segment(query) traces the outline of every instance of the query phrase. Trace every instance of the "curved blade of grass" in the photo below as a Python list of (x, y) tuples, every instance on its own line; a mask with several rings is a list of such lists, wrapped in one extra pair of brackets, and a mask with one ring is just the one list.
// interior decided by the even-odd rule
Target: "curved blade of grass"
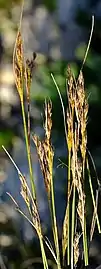
[[(44, 237), (46, 238), (43, 238), (45, 242), (45, 243), (50, 251), (57, 265), (58, 263), (58, 262), (55, 254), (52, 246), (48, 238)], [(47, 240), (46, 241), (46, 239), (47, 239)]]
[(88, 149), (87, 147), (87, 151), (89, 155), (94, 169), (97, 181), (98, 187), (100, 187), (100, 181), (99, 181), (97, 173), (95, 164), (92, 156), (89, 150)]
[(62, 108), (63, 115), (64, 123), (65, 134), (66, 138), (66, 143), (67, 141), (67, 133), (66, 122), (65, 111), (63, 102), (61, 92), (60, 94), (60, 90), (55, 79), (53, 74), (51, 72), (51, 76), (54, 83), (56, 87), (60, 100)]
[[(2, 147), (5, 152), (13, 164), (18, 173), (18, 177), (19, 176), (23, 177), (23, 175), (19, 168), (18, 167), (9, 153), (3, 145), (2, 146)], [(29, 188), (28, 186), (28, 191), (32, 201), (33, 201), (33, 198)]]
[(89, 50), (91, 42), (94, 29), (94, 15), (92, 15), (92, 23), (90, 35), (87, 47), (84, 58), (80, 71), (82, 71), (84, 65), (86, 61)]
[(16, 169), (18, 173), (18, 174), (22, 174), (20, 170), (16, 164), (11, 156), (4, 146), (2, 144), (2, 147), (5, 152), (13, 164)]

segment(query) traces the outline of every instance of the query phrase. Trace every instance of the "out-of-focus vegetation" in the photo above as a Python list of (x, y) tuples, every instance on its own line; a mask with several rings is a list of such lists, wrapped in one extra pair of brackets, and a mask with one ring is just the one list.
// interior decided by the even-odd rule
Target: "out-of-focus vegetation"
[(11, 9), (12, 5), (17, 4), (22, 2), (22, 0), (10, 0), (6, 1), (4, 0), (0, 0), (0, 9), (4, 9), (8, 10)]

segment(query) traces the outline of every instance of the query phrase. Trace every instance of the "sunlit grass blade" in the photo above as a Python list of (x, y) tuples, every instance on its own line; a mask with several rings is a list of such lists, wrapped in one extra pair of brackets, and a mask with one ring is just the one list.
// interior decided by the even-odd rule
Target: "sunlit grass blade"
[(58, 263), (56, 256), (54, 252), (54, 250), (48, 238), (46, 236), (42, 239), (44, 239), (45, 243), (50, 251), (56, 263), (57, 265)]

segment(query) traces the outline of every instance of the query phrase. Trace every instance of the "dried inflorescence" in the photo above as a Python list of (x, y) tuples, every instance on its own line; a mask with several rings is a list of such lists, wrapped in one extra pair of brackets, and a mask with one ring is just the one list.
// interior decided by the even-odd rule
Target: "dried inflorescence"
[(53, 164), (53, 159), (54, 153), (51, 144), (50, 140), (52, 124), (51, 115), (52, 104), (49, 100), (49, 102), (45, 104), (45, 139), (42, 141), (40, 141), (39, 136), (38, 138), (35, 134), (33, 137), (33, 140), (36, 146), (40, 163), (41, 168), (43, 175), (44, 180), (47, 193), (49, 200), (50, 198), (51, 184), (52, 180)]
[(15, 45), (13, 57), (13, 66), (15, 79), (15, 83), (20, 97), (21, 102), (23, 102), (23, 77), (24, 71), (23, 56), (23, 48), (22, 39), (20, 31), (18, 31), (18, 32)]
[(25, 63), (25, 70), (24, 74), (26, 86), (27, 98), (28, 103), (30, 100), (30, 92), (32, 80), (33, 70), (34, 70), (36, 65), (35, 62), (36, 57), (36, 53), (34, 51), (33, 56), (31, 60), (27, 59)]
[[(84, 180), (84, 175), (86, 155), (87, 137), (86, 128), (87, 122), (88, 106), (87, 99), (85, 94), (84, 85), (84, 79), (81, 70), (77, 81), (76, 81), (69, 66), (67, 72), (68, 74), (68, 78), (67, 82), (68, 88), (67, 94), (68, 98), (68, 102), (67, 117), (65, 122), (65, 126), (68, 130), (68, 132), (65, 130), (69, 156), (68, 169), (68, 188), (67, 195), (68, 193), (66, 211), (63, 226), (62, 242), (63, 258), (64, 258), (67, 247), (69, 251), (70, 245), (71, 245), (71, 260), (76, 264), (78, 260), (79, 254), (79, 247), (78, 249), (79, 239), (78, 234), (74, 235), (73, 227), (74, 227), (73, 221), (75, 221), (75, 212), (76, 206), (75, 193), (77, 193), (78, 200), (77, 203), (77, 211), (81, 225), (82, 232), (84, 236), (86, 235), (85, 230), (85, 203)], [(20, 98), (21, 103), (22, 107), (22, 112), (23, 118), (26, 143), (31, 181), (32, 192), (34, 193), (34, 186), (32, 174), (31, 154), (30, 147), (30, 93), (32, 78), (33, 70), (35, 67), (35, 62), (36, 54), (34, 53), (32, 59), (24, 61), (22, 38), (19, 29), (17, 36), (14, 53), (13, 61), (14, 69), (15, 81)], [(34, 135), (33, 140), (36, 146), (40, 164), (50, 205), (52, 200), (53, 211), (53, 215), (55, 214), (55, 206), (54, 202), (52, 174), (53, 174), (53, 160), (54, 154), (53, 149), (51, 144), (52, 114), (52, 104), (49, 100), (45, 105), (45, 122), (44, 126), (45, 132), (45, 138), (41, 141), (38, 136)], [(33, 225), (35, 228), (40, 238), (42, 236), (41, 229), (40, 219), (36, 199), (36, 195), (33, 196), (30, 191), (27, 184), (26, 179), (22, 174), (18, 174), (21, 182), (21, 194), (28, 208), (31, 215)], [(60, 265), (58, 241), (57, 237), (56, 216), (53, 216), (54, 224), (53, 230), (54, 238), (58, 260)], [(28, 110), (28, 115), (27, 127), (26, 122), (24, 111), (23, 97), (24, 93), (24, 86), (26, 86), (26, 91)], [(71, 243), (68, 239), (70, 236), (70, 223), (71, 217), (69, 203), (70, 205), (71, 195), (73, 199), (72, 208), (73, 209), (72, 216), (72, 236)], [(65, 117), (65, 112), (63, 111), (64, 119)]]
[(30, 202), (29, 189), (27, 184), (26, 179), (22, 174), (19, 174), (19, 178), (21, 182), (21, 194), (24, 200), (28, 207), (29, 209), (30, 207)]
[(38, 211), (38, 207), (36, 199), (35, 199), (33, 200), (32, 201), (32, 205), (31, 209), (32, 217), (32, 221), (33, 225), (36, 230), (38, 235), (39, 235), (39, 238), (41, 236), (42, 238), (42, 232), (41, 228), (40, 217)]
[(76, 266), (79, 258), (80, 253), (79, 246), (80, 234), (78, 233), (76, 233), (74, 237), (74, 266)]
[[(63, 257), (64, 257), (66, 249), (66, 248), (70, 247), (66, 241), (69, 242), (68, 239), (68, 224), (69, 226), (68, 219), (70, 222), (70, 209), (68, 210), (69, 205), (70, 201), (71, 191), (72, 187), (76, 190), (78, 199), (77, 204), (77, 211), (81, 225), (82, 232), (84, 233), (84, 229), (85, 209), (85, 202), (84, 181), (84, 174), (86, 153), (87, 139), (86, 127), (87, 123), (88, 105), (84, 87), (84, 79), (81, 70), (78, 78), (77, 81), (75, 79), (71, 71), (70, 67), (68, 67), (68, 82), (67, 80), (68, 90), (67, 94), (68, 98), (67, 123), (68, 132), (67, 135), (67, 143), (70, 160), (69, 161), (69, 167), (70, 171), (68, 181), (68, 193), (67, 204), (64, 221), (63, 228), (62, 240), (63, 252)], [(79, 255), (79, 253), (77, 250), (78, 254), (74, 256), (76, 257), (75, 260), (77, 260)], [(74, 240), (74, 251), (76, 254), (75, 245), (75, 237)]]

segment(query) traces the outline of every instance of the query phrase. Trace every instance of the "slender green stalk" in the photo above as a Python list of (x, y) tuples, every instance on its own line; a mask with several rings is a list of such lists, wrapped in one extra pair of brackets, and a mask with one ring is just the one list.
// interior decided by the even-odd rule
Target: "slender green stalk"
[[(38, 235), (39, 240), (40, 242), (40, 246), (41, 250), (42, 258), (44, 269), (48, 269), (48, 264), (45, 252), (44, 248), (43, 239), (41, 235), (37, 233)], [(32, 228), (33, 226), (35, 230), (35, 228), (32, 221), (30, 221), (30, 220), (17, 206), (16, 210), (26, 219), (27, 219), (27, 220), (32, 226)], [(13, 197), (11, 196), (10, 196), (11, 198)], [(13, 198), (14, 202), (15, 202), (15, 201)]]
[(84, 227), (83, 236), (83, 240), (84, 254), (84, 258), (85, 266), (88, 266), (88, 248), (87, 239), (86, 226), (86, 219), (84, 215)]
[(68, 235), (67, 250), (67, 264), (70, 265), (70, 203), (69, 199), (71, 198), (69, 198), (70, 192), (70, 173), (71, 169), (70, 165), (71, 161), (71, 152), (69, 149), (68, 163)]
[(42, 256), (43, 263), (44, 269), (48, 269), (48, 264), (45, 252), (43, 242), (43, 240), (41, 236), (39, 236), (40, 244)]
[(24, 107), (24, 103), (22, 101), (21, 104), (22, 111), (23, 123), (25, 136), (26, 146), (28, 161), (30, 175), (30, 179), (31, 183), (32, 194), (33, 198), (36, 198), (35, 184), (34, 183), (33, 172), (32, 168), (31, 157), (30, 148), (28, 142), (28, 136), (26, 124), (25, 113)]
[(60, 269), (61, 269), (60, 258), (59, 244), (58, 239), (58, 233), (57, 228), (56, 215), (55, 206), (54, 193), (53, 180), (51, 183), (51, 195), (52, 201), (51, 206), (53, 221), (52, 220), (53, 224), (53, 232), (55, 244), (56, 251), (57, 257), (57, 268)]
[(89, 170), (88, 158), (87, 161), (87, 166), (89, 181), (90, 188), (92, 199), (93, 204), (96, 217), (97, 224), (99, 233), (101, 233), (101, 229), (99, 220), (97, 212), (96, 204), (94, 196), (92, 183), (91, 179), (90, 168)]
[(74, 265), (74, 245), (73, 247), (74, 243), (74, 236), (75, 222), (75, 203), (76, 189), (75, 185), (74, 183), (73, 191), (73, 195), (72, 210), (72, 221), (71, 236), (71, 269), (73, 269)]
[[(82, 205), (82, 208), (84, 208), (84, 212), (83, 213), (84, 217), (84, 221), (83, 234), (83, 244), (84, 254), (84, 258), (85, 266), (89, 265), (88, 264), (88, 249), (87, 238), (86, 223), (85, 209), (85, 205)], [(85, 160), (83, 160), (83, 178), (84, 180), (85, 168)], [(84, 189), (84, 186), (83, 187)]]

